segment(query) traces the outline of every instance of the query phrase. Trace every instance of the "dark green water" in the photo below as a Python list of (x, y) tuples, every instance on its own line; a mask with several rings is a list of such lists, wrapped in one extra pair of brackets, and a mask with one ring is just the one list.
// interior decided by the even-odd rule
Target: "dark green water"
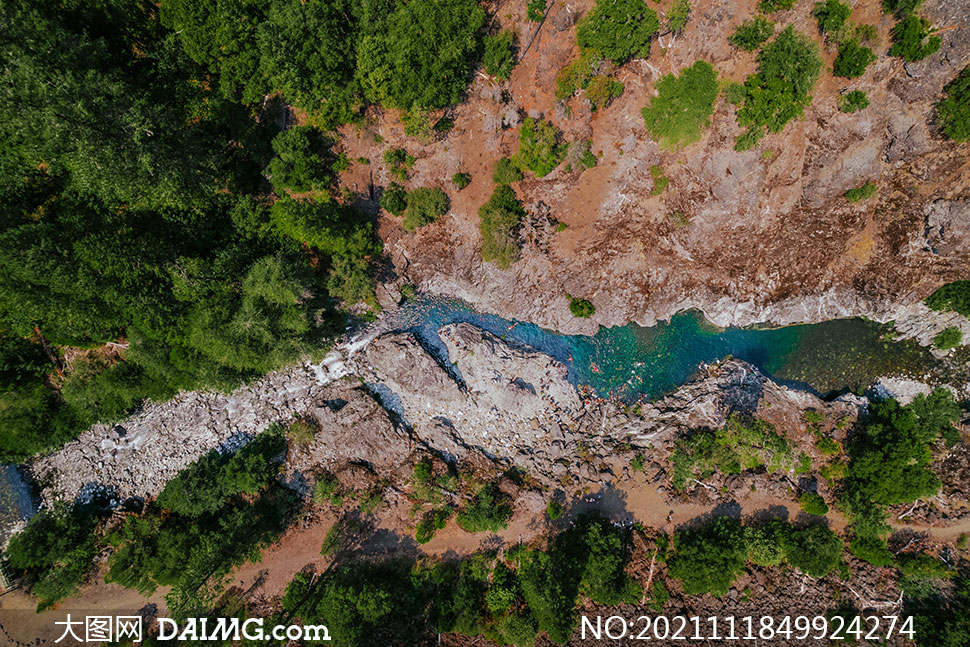
[(861, 319), (848, 319), (770, 329), (715, 328), (696, 312), (679, 313), (668, 322), (646, 327), (635, 325), (602, 329), (594, 336), (561, 335), (527, 323), (515, 322), (477, 312), (461, 301), (427, 299), (405, 306), (399, 329), (414, 331), (427, 347), (445, 352), (436, 332), (443, 325), (458, 322), (472, 323), (502, 338), (548, 354), (567, 365), (573, 383), (588, 386), (601, 396), (616, 396), (630, 403), (643, 397), (654, 398), (679, 386), (695, 372), (699, 365), (732, 356), (748, 361), (778, 380), (807, 385), (820, 393), (846, 389), (859, 390), (868, 387), (877, 376), (900, 374), (922, 376), (938, 371), (937, 361), (915, 342), (896, 342), (888, 340), (889, 327)]

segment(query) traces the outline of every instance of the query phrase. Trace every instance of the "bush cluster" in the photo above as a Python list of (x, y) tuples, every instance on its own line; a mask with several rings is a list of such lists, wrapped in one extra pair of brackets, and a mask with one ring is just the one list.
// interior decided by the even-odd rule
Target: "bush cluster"
[(519, 138), (520, 142), (516, 160), (517, 164), (520, 168), (530, 170), (539, 178), (543, 177), (551, 172), (562, 160), (566, 152), (567, 147), (559, 143), (559, 134), (555, 126), (548, 121), (527, 117), (521, 125)]
[(858, 187), (851, 189), (845, 193), (845, 198), (851, 203), (859, 202), (863, 200), (870, 199), (876, 196), (878, 192), (878, 188), (876, 184), (868, 180), (866, 183)]
[(481, 254), (484, 261), (493, 262), (501, 269), (508, 269), (518, 258), (520, 247), (518, 234), (520, 221), (527, 214), (513, 191), (507, 184), (499, 184), (495, 189), (491, 197), (479, 210), (480, 223), (479, 227), (482, 238)]
[(730, 517), (720, 516), (700, 527), (678, 531), (674, 539), (675, 552), (668, 562), (670, 576), (680, 579), (685, 592), (692, 595), (708, 593), (719, 596), (725, 595), (748, 561), (763, 566), (774, 566), (786, 561), (792, 566), (813, 577), (824, 577), (840, 563), (843, 547), (841, 539), (831, 530), (818, 524), (798, 529), (780, 520), (772, 520), (764, 524), (744, 527), (741, 522)]
[(486, 73), (503, 79), (507, 79), (516, 63), (514, 50), (515, 42), (515, 33), (510, 30), (504, 30), (496, 34), (484, 37), (484, 48), (483, 63)]
[(413, 231), (436, 220), (448, 211), (449, 203), (447, 196), (440, 188), (421, 187), (412, 190), (407, 196), (406, 200), (407, 204), (404, 219), (402, 225), (406, 231)]
[(752, 148), (764, 134), (766, 129), (771, 132), (780, 132), (790, 120), (802, 115), (804, 109), (811, 101), (809, 93), (818, 78), (823, 63), (817, 46), (790, 25), (762, 49), (758, 56), (758, 73), (748, 77), (745, 83), (747, 97), (737, 113), (738, 124), (747, 128), (747, 132), (738, 137), (735, 146), (736, 150), (746, 150)]
[(765, 42), (771, 37), (774, 31), (774, 24), (764, 17), (759, 15), (752, 19), (739, 24), (728, 40), (733, 47), (747, 51), (755, 51)]
[(939, 311), (953, 311), (965, 316), (970, 316), (970, 280), (962, 280), (946, 284), (935, 291), (925, 300), (925, 304), (931, 309)]
[(962, 142), (970, 141), (970, 66), (963, 69), (959, 75), (944, 87), (945, 96), (937, 105), (937, 112), (940, 125), (945, 135), (953, 140)]
[(594, 8), (578, 23), (576, 33), (577, 41), (582, 51), (599, 54), (611, 60), (616, 64), (622, 64), (635, 57), (645, 57), (649, 54), (650, 44), (660, 25), (657, 13), (641, 0), (597, 0)]
[(569, 308), (571, 313), (578, 318), (588, 318), (595, 314), (595, 307), (590, 301), (580, 298), (572, 296), (567, 294), (566, 297), (569, 301)]
[(739, 474), (743, 471), (763, 467), (771, 472), (786, 471), (794, 464), (794, 453), (790, 442), (775, 430), (771, 424), (759, 419), (732, 415), (721, 430), (698, 430), (676, 441), (674, 450), (670, 457), (673, 470), (672, 481), (675, 488), (683, 490), (691, 479), (703, 480), (718, 472), (725, 474)]
[(413, 562), (406, 560), (371, 561), (363, 559), (330, 569), (313, 583), (305, 574), (297, 575), (285, 591), (281, 602), (284, 612), (301, 619), (304, 624), (326, 624), (334, 641), (348, 647), (362, 647), (371, 643), (376, 631), (380, 631), (383, 641), (420, 644), (440, 633), (479, 635), (499, 644), (534, 645), (538, 632), (545, 632), (553, 642), (565, 643), (579, 620), (575, 613), (581, 595), (601, 605), (638, 601), (643, 594), (624, 572), (627, 556), (624, 547), (624, 532), (598, 516), (577, 517), (574, 526), (553, 538), (544, 550), (520, 545), (509, 547), (501, 559), (492, 552), (479, 552), (459, 560)]
[(662, 148), (671, 149), (681, 148), (700, 139), (701, 132), (709, 123), (719, 91), (716, 70), (706, 61), (697, 61), (690, 67), (684, 69), (679, 77), (669, 74), (661, 78), (656, 85), (657, 94), (642, 111), (646, 126), (652, 137), (658, 141)]
[(866, 93), (861, 90), (852, 90), (840, 96), (838, 104), (839, 110), (842, 112), (851, 114), (864, 109), (869, 106), (870, 102)]

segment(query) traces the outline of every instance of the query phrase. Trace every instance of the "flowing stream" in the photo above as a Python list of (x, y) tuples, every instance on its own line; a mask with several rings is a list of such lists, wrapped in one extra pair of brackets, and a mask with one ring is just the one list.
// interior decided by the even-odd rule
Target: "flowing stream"
[[(511, 342), (548, 354), (567, 366), (572, 383), (590, 393), (633, 403), (643, 398), (655, 398), (680, 386), (700, 365), (732, 356), (748, 361), (775, 379), (815, 390), (820, 394), (847, 389), (860, 390), (869, 386), (880, 376), (904, 374), (920, 379), (941, 378), (942, 368), (929, 352), (913, 341), (898, 342), (890, 340), (891, 327), (856, 318), (778, 328), (716, 328), (695, 311), (678, 314), (669, 321), (648, 328), (632, 324), (620, 327), (602, 328), (593, 336), (558, 334), (529, 323), (516, 322), (481, 313), (462, 301), (440, 298), (421, 298), (367, 326), (353, 341), (343, 344), (343, 353), (331, 353), (343, 371), (343, 356), (363, 347), (376, 336), (386, 331), (410, 331), (416, 335), (424, 346), (446, 362), (446, 351), (436, 331), (446, 324), (461, 322), (473, 324)], [(13, 465), (0, 465), (0, 545), (5, 540), (10, 528), (35, 510), (30, 490)]]
[(867, 388), (880, 376), (905, 374), (919, 379), (941, 371), (939, 364), (927, 350), (913, 341), (898, 342), (891, 339), (891, 327), (858, 318), (776, 328), (716, 328), (695, 311), (688, 311), (649, 328), (633, 324), (620, 327), (602, 328), (593, 336), (557, 334), (530, 323), (515, 322), (476, 311), (465, 302), (439, 298), (421, 299), (406, 306), (390, 317), (391, 329), (413, 331), (425, 345), (443, 356), (445, 352), (436, 332), (442, 325), (458, 322), (472, 323), (506, 340), (546, 353), (568, 366), (571, 381), (586, 386), (601, 397), (614, 396), (630, 403), (642, 398), (655, 398), (681, 385), (701, 365), (732, 356), (749, 362), (775, 379), (813, 389), (821, 394), (846, 389), (859, 390)]

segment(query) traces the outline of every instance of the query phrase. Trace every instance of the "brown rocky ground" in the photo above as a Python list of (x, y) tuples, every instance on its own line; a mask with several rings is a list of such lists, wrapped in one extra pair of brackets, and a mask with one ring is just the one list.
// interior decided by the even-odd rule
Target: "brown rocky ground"
[[(741, 80), (756, 68), (754, 55), (733, 50), (726, 41), (735, 26), (755, 14), (756, 0), (695, 2), (684, 35), (660, 37), (647, 60), (636, 60), (615, 71), (626, 92), (607, 109), (591, 113), (584, 98), (573, 97), (563, 106), (554, 99), (555, 74), (577, 54), (572, 23), (593, 3), (583, 0), (557, 5), (507, 83), (479, 75), (469, 90), (468, 101), (451, 111), (456, 126), (445, 138), (425, 146), (404, 135), (395, 113), (373, 114), (365, 128), (345, 129), (342, 145), (351, 158), (368, 157), (370, 166), (356, 165), (342, 179), (347, 186), (366, 194), (368, 185), (385, 186), (391, 179), (380, 161), (384, 149), (401, 145), (417, 157), (408, 186), (437, 185), (449, 192), (452, 210), (438, 222), (415, 233), (404, 233), (398, 219), (383, 213), (379, 225), (396, 274), (430, 292), (458, 296), (487, 311), (569, 332), (593, 332), (597, 324), (651, 323), (684, 308), (698, 307), (716, 324), (785, 323), (858, 315), (890, 320), (944, 282), (966, 277), (970, 228), (970, 146), (943, 141), (934, 123), (933, 107), (944, 85), (970, 60), (970, 8), (959, 0), (927, 0), (922, 12), (944, 30), (942, 51), (921, 62), (908, 64), (887, 55), (892, 18), (882, 13), (879, 0), (863, 0), (855, 4), (851, 20), (875, 24), (879, 33), (878, 59), (859, 80), (835, 79), (827, 66), (804, 118), (767, 137), (757, 151), (733, 152), (733, 137), (739, 133), (732, 108), (721, 100), (702, 140), (679, 151), (662, 151), (646, 134), (639, 111), (649, 100), (660, 74), (679, 71), (700, 58), (712, 62), (725, 79)], [(544, 115), (561, 129), (567, 142), (591, 137), (600, 164), (580, 175), (561, 166), (542, 180), (528, 178), (514, 187), (534, 211), (546, 210), (569, 229), (528, 237), (521, 259), (505, 272), (480, 261), (477, 209), (492, 191), (491, 172), (494, 161), (517, 150), (517, 123), (525, 115)], [(774, 15), (780, 25), (791, 24), (822, 44), (808, 1)], [(500, 2), (495, 13), (500, 25), (518, 30), (520, 42), (528, 42), (535, 26), (523, 20), (524, 6)], [(851, 116), (836, 110), (840, 91), (865, 89), (873, 104)], [(598, 308), (592, 321), (572, 318), (564, 293), (588, 297)], [(851, 206), (841, 195), (867, 181), (878, 183), (877, 199)], [(660, 164), (672, 182), (662, 196), (650, 197), (649, 167)], [(472, 185), (457, 193), (449, 182), (457, 170), (471, 173)], [(940, 211), (953, 214), (943, 237), (930, 225)], [(675, 210), (688, 219), (685, 227), (669, 217)], [(822, 46), (827, 65), (834, 59), (834, 48)]]

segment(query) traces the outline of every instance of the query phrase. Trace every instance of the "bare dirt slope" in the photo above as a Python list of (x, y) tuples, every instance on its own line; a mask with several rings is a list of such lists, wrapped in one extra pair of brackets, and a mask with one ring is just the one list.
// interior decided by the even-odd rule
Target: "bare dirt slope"
[[(351, 158), (368, 157), (371, 165), (355, 164), (342, 181), (363, 194), (371, 182), (379, 188), (393, 179), (380, 162), (383, 149), (401, 145), (417, 157), (408, 186), (438, 185), (450, 193), (451, 212), (415, 233), (404, 233), (398, 219), (383, 213), (380, 230), (397, 275), (429, 291), (462, 297), (484, 310), (570, 332), (592, 332), (597, 324), (651, 323), (684, 308), (699, 307), (717, 324), (786, 323), (861, 314), (884, 320), (896, 318), (900, 305), (915, 303), (943, 283), (967, 276), (970, 222), (970, 146), (944, 141), (934, 123), (934, 106), (943, 88), (970, 60), (970, 7), (960, 0), (927, 0), (921, 12), (943, 29), (941, 51), (913, 64), (888, 55), (893, 18), (882, 13), (879, 0), (856, 2), (851, 21), (874, 24), (879, 32), (878, 59), (860, 79), (848, 80), (831, 76), (834, 47), (824, 45), (807, 0), (772, 16), (780, 28), (789, 23), (821, 44), (826, 65), (804, 118), (765, 138), (756, 150), (735, 153), (732, 139), (741, 132), (731, 106), (721, 99), (702, 139), (680, 151), (662, 151), (645, 131), (639, 110), (649, 102), (660, 74), (678, 72), (698, 59), (712, 62), (723, 79), (741, 81), (756, 68), (755, 54), (732, 49), (727, 40), (736, 25), (756, 14), (756, 0), (697, 0), (683, 35), (661, 35), (647, 60), (634, 60), (614, 72), (626, 90), (611, 106), (593, 113), (581, 95), (559, 104), (554, 95), (556, 72), (578, 55), (573, 24), (593, 3), (584, 1), (557, 4), (507, 83), (478, 74), (466, 101), (451, 113), (456, 125), (444, 138), (425, 146), (405, 136), (395, 113), (373, 114), (366, 127), (344, 131), (343, 145)], [(480, 261), (477, 209), (492, 192), (491, 170), (497, 158), (517, 151), (518, 125), (526, 114), (551, 119), (568, 142), (591, 138), (599, 165), (581, 174), (562, 165), (541, 181), (528, 177), (514, 188), (533, 213), (550, 216), (525, 226), (523, 257), (506, 272)], [(495, 10), (498, 24), (518, 31), (520, 43), (528, 43), (535, 29), (519, 3), (503, 3)], [(836, 109), (840, 92), (859, 88), (869, 93), (870, 107), (851, 116)], [(589, 298), (597, 307), (593, 321), (576, 320), (568, 311), (565, 293)], [(842, 194), (871, 180), (879, 185), (878, 199), (850, 205)], [(943, 209), (956, 213), (942, 240), (927, 225), (930, 212)], [(661, 165), (671, 182), (664, 194), (651, 197), (650, 166)], [(458, 170), (472, 174), (472, 184), (458, 193), (449, 181)], [(569, 226), (557, 233), (549, 221)]]

